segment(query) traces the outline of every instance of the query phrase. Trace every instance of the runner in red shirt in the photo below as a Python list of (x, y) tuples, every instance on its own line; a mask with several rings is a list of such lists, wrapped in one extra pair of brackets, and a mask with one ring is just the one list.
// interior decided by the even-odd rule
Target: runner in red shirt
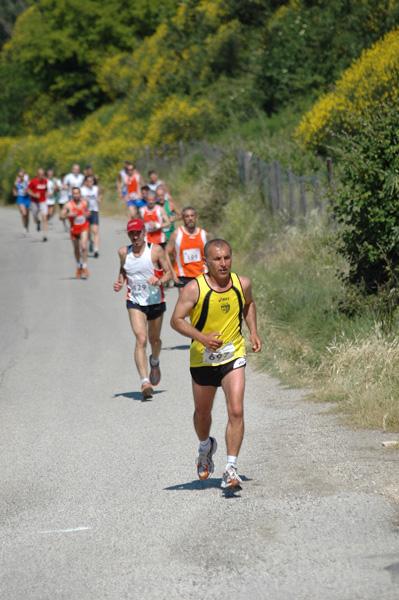
[(41, 226), (39, 218), (39, 214), (41, 214), (43, 226), (43, 242), (47, 242), (47, 222), (48, 208), (46, 200), (47, 186), (47, 180), (44, 176), (44, 168), (39, 168), (37, 172), (37, 176), (31, 180), (28, 186), (27, 191), (32, 201), (32, 212), (34, 220), (37, 225), (37, 230), (40, 231)]
[(86, 202), (82, 200), (80, 188), (72, 187), (72, 199), (63, 205), (60, 215), (60, 220), (70, 219), (70, 232), (74, 250), (74, 254), (77, 262), (77, 268), (76, 279), (87, 279), (89, 275), (87, 268), (87, 261), (88, 249), (87, 244), (88, 240), (89, 224), (88, 218), (91, 212), (87, 210)]

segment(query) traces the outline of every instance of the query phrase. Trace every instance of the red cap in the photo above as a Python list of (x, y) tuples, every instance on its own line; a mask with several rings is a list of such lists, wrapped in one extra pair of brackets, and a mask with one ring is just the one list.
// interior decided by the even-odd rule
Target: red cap
[(127, 227), (127, 232), (136, 231), (141, 231), (145, 226), (143, 221), (139, 219), (133, 219), (128, 222)]

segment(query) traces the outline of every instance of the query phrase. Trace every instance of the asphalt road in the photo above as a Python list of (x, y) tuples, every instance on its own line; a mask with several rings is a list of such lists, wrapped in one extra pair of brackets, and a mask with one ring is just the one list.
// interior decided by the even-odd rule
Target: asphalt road
[(163, 327), (162, 380), (151, 401), (142, 402), (133, 361), (133, 341), (123, 295), (111, 290), (118, 271), (117, 249), (127, 241), (122, 222), (102, 218), (100, 259), (89, 259), (90, 280), (76, 281), (71, 242), (58, 221), (49, 231), (49, 241), (44, 244), (36, 231), (24, 240), (17, 211), (4, 208), (0, 209), (1, 319), (0, 358), (1, 412), (0, 461), (0, 541), (1, 545), (0, 596), (3, 600), (195, 599), (352, 600), (395, 600), (399, 598), (399, 452), (382, 448), (381, 442), (391, 437), (379, 432), (351, 431), (339, 424), (338, 417), (326, 413), (329, 407), (304, 401), (304, 391), (288, 389), (249, 365), (247, 370), (246, 433), (238, 469), (245, 482), (241, 493), (223, 493), (220, 484), (225, 461), (224, 434), (226, 412), (222, 393), (217, 394), (212, 432), (219, 442), (214, 478), (202, 483), (196, 477), (197, 442), (192, 425), (192, 403), (188, 361), (188, 341), (170, 329), (169, 318), (177, 296), (174, 290), (167, 290), (168, 313)]

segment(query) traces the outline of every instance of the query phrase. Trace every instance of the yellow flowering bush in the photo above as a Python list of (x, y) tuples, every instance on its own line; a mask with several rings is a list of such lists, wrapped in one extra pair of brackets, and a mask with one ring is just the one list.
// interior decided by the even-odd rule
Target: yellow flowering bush
[(176, 144), (179, 140), (186, 141), (195, 138), (202, 138), (205, 132), (209, 133), (215, 125), (217, 121), (215, 108), (207, 99), (203, 98), (195, 102), (187, 98), (183, 98), (176, 96), (171, 96), (154, 112), (150, 119), (145, 141), (145, 143), (151, 146), (157, 146), (163, 143), (171, 145)]
[(373, 112), (383, 103), (387, 105), (394, 105), (398, 102), (399, 90), (399, 28), (391, 31), (384, 38), (362, 53), (361, 57), (353, 62), (336, 83), (335, 89), (318, 100), (311, 111), (304, 116), (296, 131), (296, 138), (306, 147), (318, 147), (325, 143), (331, 130), (335, 128), (349, 129), (354, 117), (360, 116), (366, 112)]

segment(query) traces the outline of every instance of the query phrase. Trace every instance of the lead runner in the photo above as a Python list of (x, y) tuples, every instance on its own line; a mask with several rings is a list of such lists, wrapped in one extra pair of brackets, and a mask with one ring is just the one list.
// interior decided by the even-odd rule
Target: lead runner
[[(200, 443), (197, 470), (199, 479), (207, 479), (214, 471), (213, 456), (217, 449), (217, 441), (209, 435), (212, 421), (212, 406), (217, 388), (221, 386), (225, 394), (228, 414), (228, 421), (226, 431), (227, 461), (221, 484), (222, 488), (240, 489), (242, 481), (237, 472), (237, 460), (244, 434), (243, 402), (245, 383), (245, 370), (246, 360), (244, 339), (241, 330), (243, 317), (249, 329), (253, 353), (261, 351), (262, 343), (257, 332), (256, 311), (249, 278), (231, 272), (232, 252), (230, 244), (222, 239), (213, 239), (206, 244), (204, 250), (204, 263), (209, 271), (186, 284), (179, 297), (171, 321), (171, 326), (181, 334), (191, 338), (190, 357), (190, 368), (195, 408), (194, 413), (194, 427)], [(191, 325), (184, 319), (190, 314)]]

